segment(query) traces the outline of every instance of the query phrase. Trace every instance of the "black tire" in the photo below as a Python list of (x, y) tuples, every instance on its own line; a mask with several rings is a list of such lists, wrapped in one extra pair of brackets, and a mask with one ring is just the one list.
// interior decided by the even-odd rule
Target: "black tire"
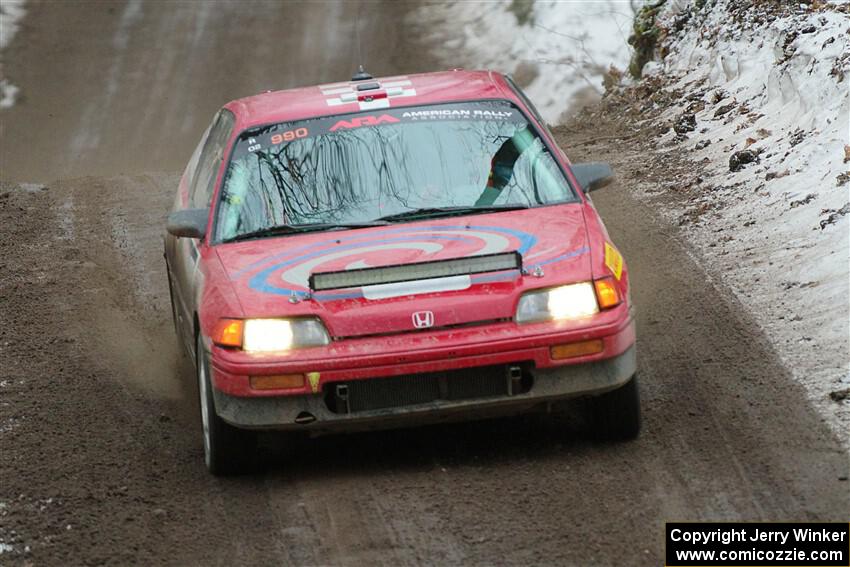
[(590, 399), (591, 421), (594, 435), (600, 440), (619, 441), (631, 440), (638, 437), (641, 427), (641, 414), (637, 375), (635, 374), (627, 383), (617, 389)]
[(199, 334), (196, 343), (196, 353), (197, 359), (196, 370), (200, 407), (201, 431), (203, 439), (205, 464), (212, 474), (218, 476), (241, 474), (254, 470), (256, 463), (257, 433), (252, 431), (236, 428), (223, 421), (215, 411), (209, 368), (209, 359)]

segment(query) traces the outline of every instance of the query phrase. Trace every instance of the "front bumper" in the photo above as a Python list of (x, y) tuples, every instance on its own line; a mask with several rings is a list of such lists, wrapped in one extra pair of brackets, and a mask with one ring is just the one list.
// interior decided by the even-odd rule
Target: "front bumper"
[(216, 411), (224, 421), (241, 428), (260, 429), (327, 431), (346, 431), (388, 428), (406, 424), (420, 424), (516, 414), (544, 407), (553, 402), (574, 397), (600, 394), (623, 386), (636, 372), (636, 363), (633, 322), (616, 337), (621, 341), (629, 338), (628, 345), (619, 354), (603, 359), (543, 368), (536, 366), (527, 369), (533, 379), (531, 389), (522, 393), (477, 399), (451, 400), (439, 400), (423, 404), (362, 411), (355, 413), (333, 413), (327, 405), (323, 393), (266, 397), (246, 397), (230, 395), (218, 388), (213, 388)]

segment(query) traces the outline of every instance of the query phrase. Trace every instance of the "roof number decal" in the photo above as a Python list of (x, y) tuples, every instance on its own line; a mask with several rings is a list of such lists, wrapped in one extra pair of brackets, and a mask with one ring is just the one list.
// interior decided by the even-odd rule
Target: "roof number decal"
[(332, 107), (357, 104), (360, 110), (370, 110), (387, 108), (391, 106), (391, 99), (398, 98), (416, 96), (416, 91), (412, 86), (412, 81), (404, 77), (399, 77), (392, 80), (372, 83), (377, 86), (369, 90), (369, 96), (364, 97), (362, 93), (358, 91), (357, 85), (343, 84), (327, 85), (320, 87), (328, 105)]

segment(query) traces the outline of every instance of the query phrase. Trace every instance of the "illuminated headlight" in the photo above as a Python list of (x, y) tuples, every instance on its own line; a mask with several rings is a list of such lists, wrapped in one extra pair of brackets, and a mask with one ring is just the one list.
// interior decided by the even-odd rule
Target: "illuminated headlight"
[(589, 282), (585, 282), (527, 293), (521, 297), (517, 308), (516, 319), (517, 323), (523, 323), (548, 320), (559, 320), (580, 318), (595, 314), (599, 310), (593, 285)]
[(249, 319), (244, 321), (243, 350), (249, 352), (272, 352), (285, 351), (294, 348), (325, 345), (329, 343), (329, 337), (322, 323), (316, 319)]

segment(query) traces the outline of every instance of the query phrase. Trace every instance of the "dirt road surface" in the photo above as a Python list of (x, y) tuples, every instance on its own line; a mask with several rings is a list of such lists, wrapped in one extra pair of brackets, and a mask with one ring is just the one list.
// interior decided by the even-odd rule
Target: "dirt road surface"
[(528, 417), (377, 433), (296, 439), (271, 434), (262, 439), (263, 472), (239, 478), (216, 479), (204, 470), (191, 367), (175, 349), (161, 249), (162, 225), (181, 169), (215, 109), (226, 100), (267, 89), (348, 78), (357, 58), (352, 38), (358, 13), (369, 70), (380, 74), (426, 70), (438, 65), (402, 22), (407, 6), (397, 3), (171, 3), (131, 1), (91, 3), (32, 2), (20, 33), (4, 55), (5, 71), (23, 91), (19, 105), (0, 114), (0, 361), (0, 564), (350, 565), (475, 564), (663, 564), (663, 523), (668, 520), (846, 520), (850, 511), (848, 459), (734, 299), (699, 267), (672, 228), (651, 209), (631, 199), (623, 187), (644, 177), (640, 147), (617, 140), (623, 126), (587, 122), (557, 132), (573, 159), (610, 159), (620, 173), (619, 182), (593, 195), (613, 237), (630, 262), (638, 314), (640, 375), (645, 411), (645, 431), (635, 443), (609, 445), (592, 442), (579, 415)]

